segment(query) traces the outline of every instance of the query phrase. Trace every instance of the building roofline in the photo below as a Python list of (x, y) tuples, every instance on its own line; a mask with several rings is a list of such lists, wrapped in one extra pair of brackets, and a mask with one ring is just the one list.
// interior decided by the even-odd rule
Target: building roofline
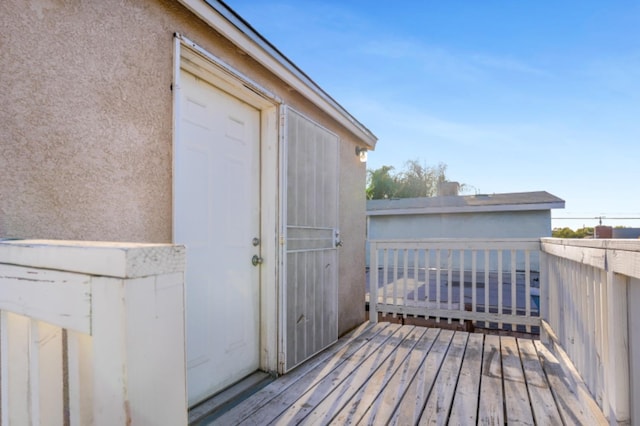
[(560, 202), (517, 204), (487, 205), (475, 206), (451, 206), (392, 209), (366, 210), (367, 216), (411, 215), (440, 214), (463, 213), (492, 212), (534, 211), (539, 210), (546, 210), (564, 208), (566, 203), (564, 201)]
[(490, 194), (483, 194), (464, 196), (443, 196), (396, 199), (367, 200), (367, 216), (400, 215), (414, 215), (460, 213), (489, 212), (532, 211), (565, 208), (565, 201), (545, 191)]
[(178, 0), (184, 6), (250, 56), (338, 122), (366, 144), (369, 149), (374, 149), (377, 141), (376, 136), (327, 93), (306, 74), (241, 17), (221, 0)]

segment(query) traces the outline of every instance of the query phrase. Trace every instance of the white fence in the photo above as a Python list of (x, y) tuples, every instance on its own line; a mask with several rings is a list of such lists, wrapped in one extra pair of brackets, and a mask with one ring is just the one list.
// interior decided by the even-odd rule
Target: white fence
[[(368, 273), (369, 289), (368, 297), (371, 321), (378, 321), (378, 315), (417, 316), (448, 322), (469, 320), (493, 328), (530, 331), (539, 325), (542, 339), (559, 355), (562, 365), (583, 378), (585, 384), (573, 383), (574, 391), (581, 397), (587, 411), (593, 409), (593, 398), (612, 424), (640, 424), (640, 358), (640, 240), (566, 240), (545, 238), (541, 240), (519, 239), (487, 240), (445, 239), (370, 241), (371, 267)], [(539, 272), (532, 265), (540, 266)]]
[(531, 331), (533, 326), (539, 326), (538, 307), (538, 271), (531, 267), (539, 265), (540, 239), (510, 239), (490, 240), (468, 239), (425, 239), (421, 240), (370, 240), (371, 266), (368, 274), (369, 286), (369, 308), (372, 321), (377, 321), (378, 314), (429, 317), (439, 321), (444, 319), (448, 322), (469, 320), (476, 324), (510, 330)]
[(0, 241), (0, 425), (122, 425), (135, 424), (172, 425), (187, 424), (187, 414), (184, 346), (184, 250), (182, 246), (48, 241)]
[(583, 379), (589, 391), (612, 424), (640, 424), (640, 333), (640, 240), (565, 240), (544, 238), (541, 243), (543, 252), (542, 265), (542, 339), (569, 359)]

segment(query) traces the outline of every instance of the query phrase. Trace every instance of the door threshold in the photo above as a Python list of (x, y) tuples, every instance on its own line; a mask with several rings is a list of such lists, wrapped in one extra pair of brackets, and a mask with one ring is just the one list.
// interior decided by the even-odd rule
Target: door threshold
[(238, 382), (189, 409), (188, 420), (190, 426), (202, 426), (211, 424), (220, 416), (248, 397), (273, 381), (276, 378), (271, 374), (261, 371), (256, 371)]

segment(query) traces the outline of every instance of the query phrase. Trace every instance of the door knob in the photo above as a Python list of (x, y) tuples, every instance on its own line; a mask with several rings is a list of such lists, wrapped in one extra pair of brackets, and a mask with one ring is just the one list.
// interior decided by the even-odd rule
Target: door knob
[(254, 255), (252, 258), (252, 262), (253, 266), (258, 266), (258, 265), (263, 263), (263, 258), (257, 255)]

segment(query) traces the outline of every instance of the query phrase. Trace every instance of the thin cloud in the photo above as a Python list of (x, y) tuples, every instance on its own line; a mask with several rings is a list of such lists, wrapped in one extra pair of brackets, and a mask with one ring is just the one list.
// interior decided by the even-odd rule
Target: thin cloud
[(435, 76), (441, 76), (462, 81), (475, 81), (481, 77), (480, 69), (462, 55), (442, 47), (431, 45), (407, 38), (390, 37), (384, 36), (383, 37), (368, 41), (357, 49), (357, 53), (364, 56), (374, 57), (381, 61), (385, 61), (397, 68), (416, 77), (426, 78), (425, 73)]
[(471, 55), (470, 59), (475, 63), (482, 67), (489, 68), (496, 70), (503, 71), (526, 74), (541, 76), (548, 76), (552, 75), (548, 71), (531, 66), (523, 62), (516, 60), (510, 58), (479, 54)]
[[(511, 117), (502, 121), (491, 122), (484, 120), (480, 122), (445, 117), (423, 109), (418, 105), (383, 103), (371, 98), (351, 98), (349, 102), (352, 109), (358, 111), (358, 116), (371, 123), (385, 122), (391, 130), (389, 134), (382, 133), (378, 134), (383, 145), (390, 142), (397, 143), (401, 138), (409, 142), (423, 141), (431, 143), (443, 143), (461, 148), (481, 148), (485, 151), (494, 152), (507, 152), (529, 153), (533, 145), (540, 149), (563, 149), (570, 150), (584, 147), (586, 142), (584, 135), (579, 135), (557, 123), (516, 121)], [(375, 126), (372, 130), (376, 132)]]
[(546, 77), (553, 76), (550, 72), (513, 58), (484, 54), (471, 54), (425, 43), (408, 38), (386, 37), (378, 39), (370, 40), (361, 46), (359, 52), (364, 55), (379, 57), (383, 59), (417, 64), (416, 69), (460, 80), (471, 81), (494, 78), (496, 73), (508, 73), (539, 77)]

